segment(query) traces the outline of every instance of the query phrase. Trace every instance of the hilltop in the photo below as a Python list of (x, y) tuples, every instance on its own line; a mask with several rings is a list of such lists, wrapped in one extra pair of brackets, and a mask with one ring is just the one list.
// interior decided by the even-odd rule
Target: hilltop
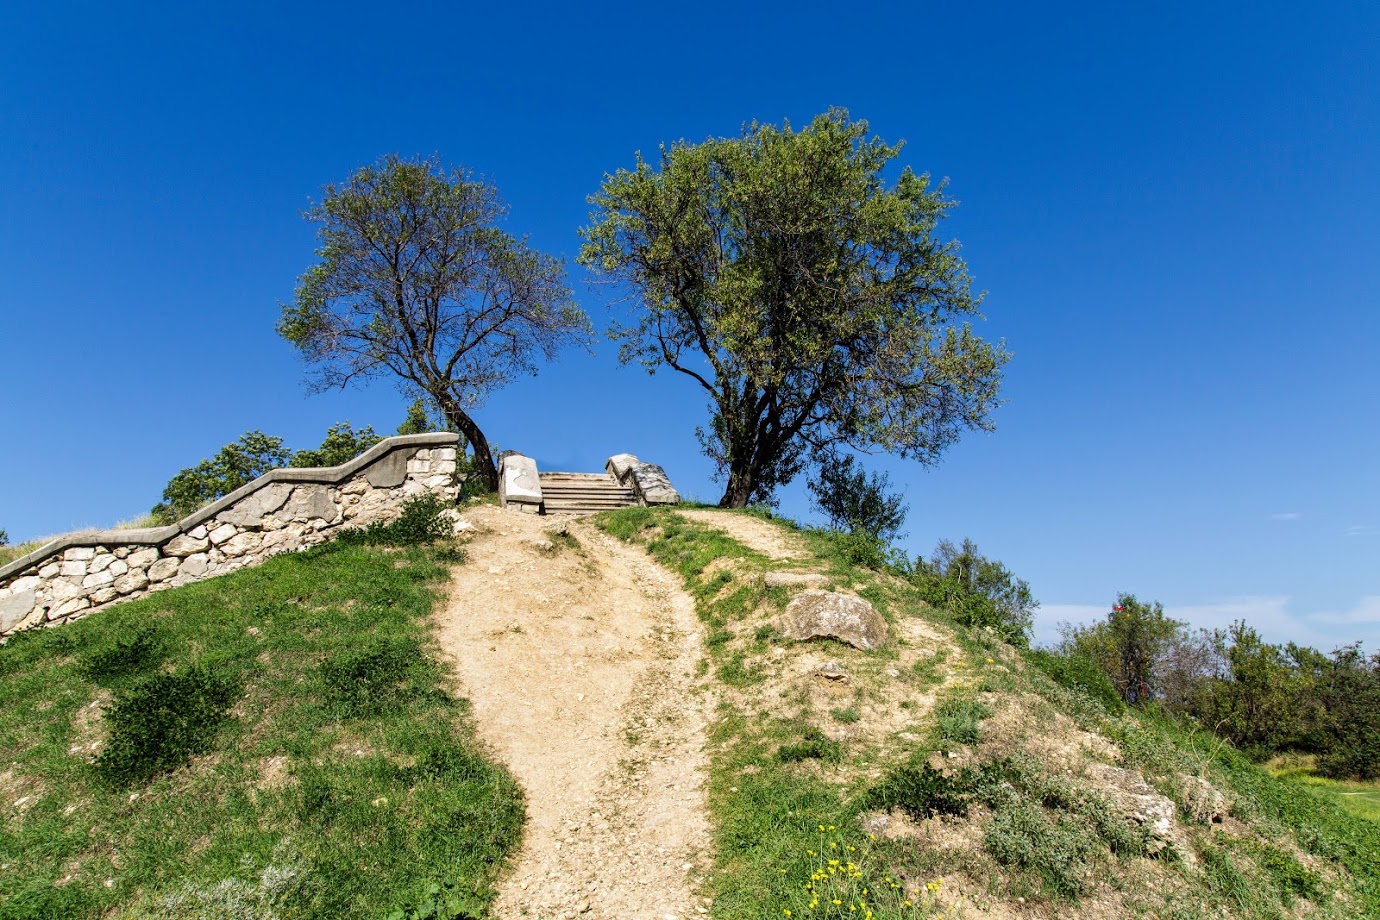
[[(741, 511), (632, 508), (576, 519), (514, 514), (481, 502), (464, 506), (459, 537), (423, 546), (338, 542), (112, 608), (76, 623), (12, 640), (0, 653), (0, 733), (5, 745), (0, 917), (78, 916), (827, 917), (1359, 917), (1380, 915), (1380, 830), (1285, 779), (1275, 779), (1211, 736), (1099, 699), (1068, 676), (984, 630), (960, 626), (901, 577), (857, 565), (839, 538)], [(149, 776), (118, 773), (134, 688), (199, 673), (205, 728)], [(885, 638), (867, 649), (830, 638), (791, 640), (786, 610), (802, 594), (860, 597), (877, 613)]]

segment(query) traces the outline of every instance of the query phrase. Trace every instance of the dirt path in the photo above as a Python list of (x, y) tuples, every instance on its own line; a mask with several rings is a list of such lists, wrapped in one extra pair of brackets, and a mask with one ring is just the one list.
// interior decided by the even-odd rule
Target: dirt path
[[(439, 620), (438, 637), (470, 699), (480, 736), (498, 753), (526, 790), (528, 819), (523, 846), (495, 904), (498, 918), (684, 918), (700, 916), (692, 893), (708, 864), (709, 833), (705, 817), (705, 731), (713, 706), (696, 671), (702, 645), (693, 603), (673, 577), (643, 554), (577, 520), (532, 516), (485, 506), (464, 514), (477, 528), (466, 562), (453, 570), (450, 601)], [(564, 520), (576, 544), (551, 533)]]
[(750, 548), (776, 559), (804, 559), (808, 554), (798, 540), (780, 526), (742, 514), (711, 510), (695, 509), (677, 511), (683, 516), (702, 525), (717, 529)]

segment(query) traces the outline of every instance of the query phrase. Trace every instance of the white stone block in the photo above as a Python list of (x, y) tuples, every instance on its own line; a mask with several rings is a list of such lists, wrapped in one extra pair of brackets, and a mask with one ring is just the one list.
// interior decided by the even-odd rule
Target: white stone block
[(66, 550), (63, 555), (63, 560), (74, 561), (90, 561), (95, 555), (95, 549), (91, 547), (71, 547)]
[(239, 530), (235, 525), (226, 523), (214, 529), (208, 536), (210, 541), (213, 545), (219, 546), (229, 540), (237, 534)]

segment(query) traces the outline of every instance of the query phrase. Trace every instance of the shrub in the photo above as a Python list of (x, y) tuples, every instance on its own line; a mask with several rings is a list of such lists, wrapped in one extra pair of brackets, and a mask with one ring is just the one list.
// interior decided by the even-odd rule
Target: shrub
[(99, 683), (114, 680), (133, 673), (147, 670), (161, 660), (162, 641), (154, 627), (143, 627), (127, 638), (117, 637), (110, 643), (85, 656), (79, 666), (80, 673), (88, 679)]
[(1028, 647), (1034, 611), (1039, 605), (1031, 593), (1027, 582), (1017, 578), (1000, 563), (982, 556), (973, 540), (964, 539), (961, 548), (946, 540), (940, 540), (929, 561), (917, 559), (910, 576), (927, 602), (947, 610), (961, 624), (974, 627), (991, 627), (1003, 640), (1019, 647)]
[(420, 651), (413, 642), (404, 640), (376, 640), (364, 648), (339, 654), (324, 661), (319, 671), (329, 704), (343, 715), (357, 717), (375, 713), (403, 698), (407, 691), (406, 686), (422, 661)]
[(850, 454), (842, 456), (831, 452), (818, 457), (818, 476), (807, 484), (815, 505), (828, 519), (833, 530), (866, 534), (887, 545), (897, 537), (908, 510), (900, 494), (890, 492), (891, 483), (886, 473), (868, 475)]
[(784, 763), (798, 762), (808, 759), (818, 759), (831, 763), (837, 763), (842, 757), (842, 749), (839, 743), (828, 738), (817, 728), (812, 727), (805, 730), (803, 740), (798, 743), (780, 746), (778, 753), (779, 759)]
[(937, 733), (939, 740), (968, 745), (977, 743), (980, 735), (980, 721), (991, 715), (990, 709), (980, 702), (969, 698), (958, 698), (949, 700), (940, 705), (936, 711)]
[(191, 756), (207, 751), (238, 690), (230, 680), (194, 665), (179, 673), (157, 673), (141, 680), (117, 696), (105, 717), (110, 729), (109, 741), (96, 762), (96, 769), (111, 785), (126, 786), (141, 782), (185, 764)]
[(1030, 662), (1061, 686), (1082, 692), (1101, 703), (1109, 713), (1117, 714), (1125, 710), (1125, 705), (1110, 679), (1091, 657), (1072, 651), (1054, 651), (1038, 649), (1028, 651), (1026, 657)]
[(404, 546), (433, 542), (451, 536), (451, 524), (443, 514), (450, 506), (439, 497), (431, 494), (420, 494), (404, 501), (398, 518), (390, 522), (374, 522), (362, 528), (350, 528), (343, 531), (337, 536), (337, 541), (349, 545), (377, 545)]
[(1098, 842), (1083, 822), (1068, 816), (1051, 817), (1032, 800), (1020, 795), (997, 811), (984, 832), (984, 847), (1001, 864), (1038, 873), (1057, 896), (1073, 899), (1087, 890), (1090, 879), (1090, 865), (1099, 848)]
[(899, 808), (914, 818), (923, 819), (939, 815), (961, 816), (967, 813), (974, 788), (975, 773), (965, 770), (953, 776), (945, 775), (923, 760), (917, 759), (905, 765), (889, 771), (882, 781), (864, 796), (863, 808), (885, 810)]

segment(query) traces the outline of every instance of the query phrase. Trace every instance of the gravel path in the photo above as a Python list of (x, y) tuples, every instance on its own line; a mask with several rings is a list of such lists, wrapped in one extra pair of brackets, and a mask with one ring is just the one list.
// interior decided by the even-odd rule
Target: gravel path
[[(544, 518), (483, 506), (464, 515), (476, 527), (467, 562), (454, 568), (449, 605), (439, 617), (438, 640), (454, 663), (462, 693), (471, 700), (479, 734), (520, 781), (528, 797), (525, 842), (500, 890), (493, 915), (500, 918), (690, 918), (706, 912), (693, 893), (708, 864), (709, 833), (705, 814), (705, 733), (713, 704), (696, 669), (703, 645), (694, 606), (675, 578), (647, 557), (579, 520)], [(551, 533), (563, 521), (577, 545)]]

